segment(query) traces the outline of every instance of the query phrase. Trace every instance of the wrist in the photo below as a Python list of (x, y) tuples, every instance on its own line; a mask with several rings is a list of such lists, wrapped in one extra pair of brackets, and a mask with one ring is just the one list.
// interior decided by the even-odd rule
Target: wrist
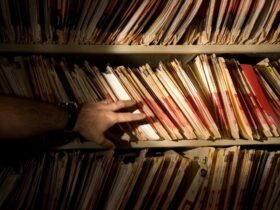
[(64, 109), (66, 110), (67, 114), (67, 120), (66, 127), (64, 129), (69, 131), (74, 129), (75, 126), (77, 121), (78, 113), (78, 105), (74, 102), (70, 101), (70, 102), (63, 103)]

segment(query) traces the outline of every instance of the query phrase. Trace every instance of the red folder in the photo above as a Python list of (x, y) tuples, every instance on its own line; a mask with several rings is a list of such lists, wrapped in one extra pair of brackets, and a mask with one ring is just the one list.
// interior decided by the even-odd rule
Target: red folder
[(268, 102), (268, 98), (267, 98), (263, 89), (259, 82), (256, 74), (252, 66), (248, 64), (241, 64), (240, 66), (244, 75), (252, 88), (255, 94), (257, 100), (261, 106), (261, 107), (267, 114), (271, 116), (278, 130), (280, 129), (280, 124), (279, 120)]

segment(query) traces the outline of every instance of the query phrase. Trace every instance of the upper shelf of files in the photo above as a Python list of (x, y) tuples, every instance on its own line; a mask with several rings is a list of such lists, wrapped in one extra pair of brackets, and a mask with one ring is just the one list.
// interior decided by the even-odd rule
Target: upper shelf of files
[(147, 46), (141, 45), (74, 45), (67, 44), (69, 45), (42, 44), (0, 44), (0, 53), (37, 53), (60, 54), (206, 54), (210, 53), (223, 54), (227, 53), (231, 54), (238, 53), (276, 53), (280, 53), (280, 45), (265, 44), (259, 45), (171, 45), (167, 46), (157, 45)]
[(37, 1), (31, 0), (12, 1), (2, 0), (0, 4), (0, 43), (22, 43), (26, 44), (35, 43), (69, 44), (73, 43), (80, 44), (104, 44), (145, 45), (210, 44), (259, 44), (263, 43), (276, 44), (280, 41), (279, 11), (280, 7), (279, 1), (275, 0), (268, 1), (262, 0), (230, 0), (226, 1), (210, 0), (166, 0), (162, 1), (154, 0), (105, 0), (101, 1), (93, 0), (80, 1), (72, 0), (62, 0), (58, 1), (48, 0)]

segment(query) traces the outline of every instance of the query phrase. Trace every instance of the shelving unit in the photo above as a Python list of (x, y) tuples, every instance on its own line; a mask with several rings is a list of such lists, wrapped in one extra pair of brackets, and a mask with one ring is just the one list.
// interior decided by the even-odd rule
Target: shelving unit
[[(253, 66), (264, 58), (280, 59), (280, 30), (279, 23), (280, 1), (261, 1), (231, 0), (227, 1), (139, 0), (132, 1), (110, 0), (100, 1), (56, 0), (24, 0), (18, 1), (0, 0), (0, 68), (0, 94), (12, 94), (56, 104), (70, 100), (81, 104), (106, 98), (123, 100), (133, 98), (143, 104), (133, 113), (144, 112), (148, 119), (120, 128), (108, 129), (104, 135), (116, 145), (116, 152), (83, 138), (77, 132), (67, 131), (52, 132), (35, 138), (21, 140), (19, 145), (9, 140), (2, 148), (0, 164), (0, 209), (224, 209), (279, 209), (280, 203), (280, 135), (278, 115), (271, 115), (263, 102), (265, 93), (260, 94), (258, 81), (263, 77), (262, 85), (269, 95), (268, 102), (274, 96), (270, 88), (275, 88), (279, 98), (279, 91), (271, 77), (252, 76), (254, 71)], [(209, 138), (210, 136), (224, 139), (206, 140), (197, 139), (187, 140), (140, 140), (147, 139)], [(229, 139), (256, 136), (278, 136), (263, 140)], [(237, 63), (250, 64), (250, 71), (238, 72)], [(85, 121), (92, 132), (104, 118), (97, 118), (98, 122)], [(125, 66), (123, 72), (121, 68), (102, 74), (108, 65), (112, 67)], [(225, 62), (220, 59), (210, 58), (211, 53), (224, 58)], [(272, 111), (279, 111), (276, 101)], [(82, 135), (90, 139), (96, 135)], [(166, 73), (160, 62), (166, 64)], [(241, 114), (245, 115), (250, 120), (244, 120)], [(192, 43), (195, 45), (181, 45), (181, 43)], [(175, 63), (168, 64), (176, 59), (180, 65)], [(131, 44), (147, 43), (145, 45), (128, 45)], [(249, 125), (253, 129), (252, 136), (249, 130)], [(93, 112), (105, 111), (97, 108)], [(83, 43), (102, 43), (92, 45)], [(125, 45), (113, 45), (121, 42)]]
[(167, 46), (153, 45), (149, 46), (127, 45), (77, 45), (69, 44), (65, 45), (43, 44), (26, 44), (28, 45), (20, 44), (0, 44), (0, 53), (30, 53), (37, 54), (35, 53), (54, 54), (119, 54), (117, 55), (126, 54), (166, 54), (170, 55), (173, 54), (199, 54), (203, 53), (210, 54), (233, 54), (240, 53), (244, 54), (249, 53), (280, 53), (280, 45), (263, 44), (261, 45), (181, 45)]

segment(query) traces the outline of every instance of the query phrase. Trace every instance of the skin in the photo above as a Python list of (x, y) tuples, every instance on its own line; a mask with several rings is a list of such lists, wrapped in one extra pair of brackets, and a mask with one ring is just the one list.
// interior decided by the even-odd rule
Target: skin
[[(53, 105), (26, 99), (22, 99), (3, 96), (0, 96), (0, 139), (7, 139), (24, 138), (45, 133), (54, 130), (62, 130), (66, 127), (68, 119), (67, 113), (63, 108)], [(96, 103), (88, 103), (84, 104), (80, 107), (76, 123), (73, 130), (80, 133), (84, 138), (107, 148), (114, 148), (114, 144), (104, 136), (105, 131), (117, 123), (129, 122), (143, 120), (146, 116), (143, 114), (133, 114), (129, 112), (117, 112), (119, 110), (135, 106), (135, 101), (128, 101), (108, 102), (110, 103), (104, 101)]]

